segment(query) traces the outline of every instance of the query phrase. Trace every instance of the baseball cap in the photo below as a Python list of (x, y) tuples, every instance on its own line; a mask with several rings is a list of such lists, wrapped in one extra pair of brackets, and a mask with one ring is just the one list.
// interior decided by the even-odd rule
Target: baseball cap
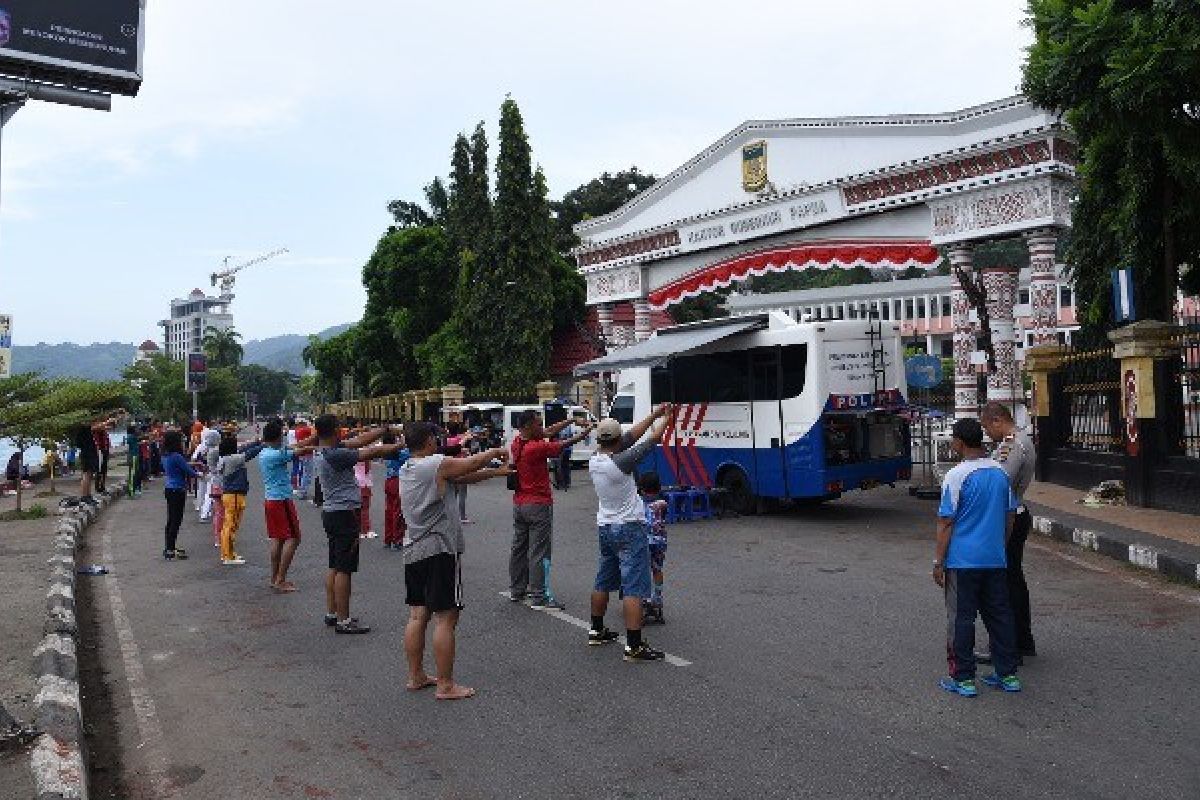
[(952, 435), (956, 438), (960, 439), (966, 446), (973, 448), (978, 448), (982, 446), (983, 442), (983, 430), (981, 424), (978, 419), (972, 418), (963, 418), (956, 421), (952, 429)]
[(606, 418), (599, 421), (596, 431), (597, 441), (606, 442), (618, 440), (622, 434), (621, 424), (616, 420), (612, 418)]

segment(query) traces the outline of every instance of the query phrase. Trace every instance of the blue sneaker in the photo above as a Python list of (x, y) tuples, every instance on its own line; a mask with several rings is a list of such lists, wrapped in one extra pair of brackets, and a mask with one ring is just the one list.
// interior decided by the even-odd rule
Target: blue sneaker
[(964, 697), (972, 698), (978, 696), (978, 691), (974, 679), (960, 680), (956, 680), (951, 677), (945, 677), (939, 680), (939, 687), (948, 692), (954, 693)]
[(989, 686), (1000, 689), (1006, 692), (1014, 693), (1022, 691), (1022, 684), (1019, 678), (1015, 675), (1000, 676), (995, 673), (982, 678), (983, 682)]

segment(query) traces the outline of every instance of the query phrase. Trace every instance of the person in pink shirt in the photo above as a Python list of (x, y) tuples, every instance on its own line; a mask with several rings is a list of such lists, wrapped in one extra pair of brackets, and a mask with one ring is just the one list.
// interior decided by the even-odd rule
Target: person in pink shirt
[(377, 538), (377, 533), (372, 529), (370, 517), (370, 504), (373, 491), (373, 478), (371, 472), (371, 460), (364, 460), (356, 463), (354, 467), (354, 473), (360, 492), (362, 503), (359, 515), (360, 529), (360, 538), (367, 539)]

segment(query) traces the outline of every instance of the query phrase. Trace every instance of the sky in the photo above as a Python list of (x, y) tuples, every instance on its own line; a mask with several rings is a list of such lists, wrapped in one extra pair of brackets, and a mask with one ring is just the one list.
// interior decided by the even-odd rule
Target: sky
[(30, 102), (4, 127), (0, 163), (0, 312), (14, 315), (13, 343), (159, 340), (170, 299), (202, 287), (227, 255), (241, 261), (284, 246), (291, 252), (239, 274), (233, 306), (235, 326), (246, 339), (315, 331), (359, 318), (365, 298), (360, 271), (391, 219), (385, 207), (392, 198), (419, 199), (432, 176), (446, 174), (454, 136), (485, 120), (494, 150), (499, 106), (509, 93), (522, 109), (535, 160), (543, 166), (555, 197), (600, 174), (637, 165), (642, 171), (665, 175), (746, 119), (949, 111), (1016, 94), (1030, 31), (1022, 25), (1025, 0), (759, 0), (755, 3), (666, 0), (503, 0), (414, 3), (403, 0), (148, 0), (144, 84), (137, 98), (114, 98), (111, 113)]

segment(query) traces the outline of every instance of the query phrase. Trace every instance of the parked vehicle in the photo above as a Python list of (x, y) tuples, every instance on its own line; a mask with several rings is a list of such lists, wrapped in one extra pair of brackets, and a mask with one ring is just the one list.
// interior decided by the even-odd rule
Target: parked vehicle
[(582, 366), (580, 371), (619, 365), (618, 390), (610, 413), (625, 425), (643, 417), (657, 403), (672, 402), (677, 409), (662, 440), (640, 467), (658, 471), (665, 483), (725, 488), (733, 505), (747, 512), (772, 499), (829, 500), (853, 489), (866, 489), (911, 477), (910, 433), (903, 411), (906, 387), (898, 326), (874, 320), (797, 322), (782, 313), (771, 313), (664, 328), (646, 341)]

